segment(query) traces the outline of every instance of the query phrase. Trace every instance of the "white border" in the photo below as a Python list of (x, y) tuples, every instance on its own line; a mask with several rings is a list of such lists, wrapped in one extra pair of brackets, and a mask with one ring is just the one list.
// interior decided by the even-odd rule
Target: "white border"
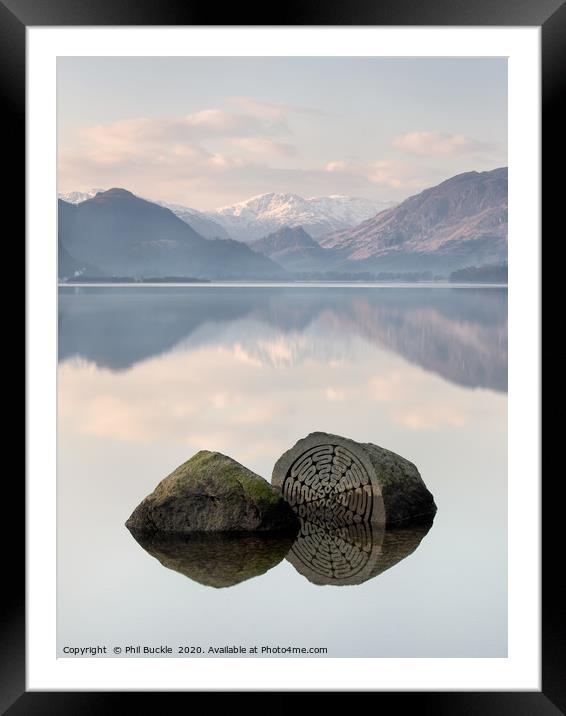
[[(540, 528), (539, 449), (539, 291), (540, 198), (539, 194), (540, 28), (185, 28), (98, 28), (27, 28), (27, 158), (28, 456), (27, 495), (27, 690), (254, 690), (265, 689), (510, 690), (540, 690), (539, 558)], [(496, 659), (165, 659), (56, 659), (56, 541), (55, 536), (56, 392), (56, 57), (86, 55), (186, 56), (188, 47), (193, 55), (452, 56), (507, 56), (509, 60), (509, 232), (510, 239), (509, 342), (509, 629), (508, 658)]]

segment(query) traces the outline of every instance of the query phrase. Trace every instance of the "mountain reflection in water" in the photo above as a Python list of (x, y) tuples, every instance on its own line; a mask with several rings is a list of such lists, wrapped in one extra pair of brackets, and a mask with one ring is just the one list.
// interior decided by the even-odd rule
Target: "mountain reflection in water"
[[(501, 392), (507, 391), (507, 290), (499, 288), (414, 288), (407, 290), (392, 288), (240, 288), (236, 287), (128, 288), (66, 288), (59, 291), (59, 359), (82, 358), (113, 371), (125, 370), (150, 357), (167, 353), (177, 348), (192, 349), (208, 346), (233, 347), (236, 342), (261, 364), (268, 364), (283, 354), (293, 365), (313, 357), (330, 361), (341, 357), (339, 343), (357, 338), (400, 355), (408, 361), (461, 386), (487, 388)], [(280, 348), (277, 357), (264, 348), (266, 340), (277, 341)], [(317, 341), (305, 340), (314, 333)]]

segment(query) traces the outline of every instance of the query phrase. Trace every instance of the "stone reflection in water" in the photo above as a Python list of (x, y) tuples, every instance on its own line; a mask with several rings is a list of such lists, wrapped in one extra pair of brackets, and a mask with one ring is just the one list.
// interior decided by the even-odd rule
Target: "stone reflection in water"
[(379, 575), (414, 552), (432, 525), (432, 520), (405, 528), (385, 529), (384, 525), (366, 522), (348, 524), (337, 528), (330, 523), (301, 520), (301, 529), (296, 537), (285, 535), (270, 536), (211, 534), (176, 535), (163, 533), (132, 533), (138, 544), (165, 567), (175, 571), (203, 585), (218, 588), (230, 587), (266, 573), (286, 558), (297, 572), (316, 585), (359, 585)]
[[(340, 436), (316, 432), (300, 440), (280, 457), (274, 467), (271, 487), (260, 477), (222, 454), (201, 451), (162, 481), (153, 493), (134, 510), (126, 525), (138, 543), (164, 566), (206, 586), (229, 587), (265, 573), (286, 557), (299, 573), (316, 585), (357, 585), (375, 577), (413, 552), (430, 528), (436, 509), (433, 498), (413, 464), (395, 453), (370, 443), (361, 444)], [(234, 510), (234, 499), (226, 500), (226, 491), (231, 484), (225, 464), (237, 470), (239, 478), (233, 482), (240, 488), (244, 478), (251, 484), (264, 486), (289, 513), (286, 533), (268, 532), (201, 531), (202, 525), (215, 526)], [(159, 511), (165, 504), (163, 494), (168, 494), (167, 524), (181, 529), (172, 533), (171, 527), (159, 529)], [(195, 514), (202, 496), (207, 498), (207, 519), (199, 524)]]
[(386, 530), (384, 526), (373, 523), (356, 523), (333, 528), (327, 524), (302, 520), (300, 532), (287, 556), (288, 560), (300, 574), (316, 585), (358, 585), (379, 575), (414, 552), (432, 525), (432, 520), (406, 528), (399, 528)]
[(312, 433), (282, 455), (274, 467), (272, 484), (280, 487), (283, 495), (298, 515), (301, 525), (300, 531), (286, 558), (298, 572), (316, 585), (358, 585), (377, 576), (414, 552), (430, 528), (436, 511), (436, 506), (415, 465), (398, 455), (373, 444), (361, 444), (340, 436), (323, 433)]
[(181, 574), (203, 585), (217, 588), (230, 587), (265, 573), (283, 560), (293, 543), (294, 535), (259, 536), (253, 535), (196, 533), (192, 535), (185, 535), (162, 533), (142, 533), (131, 531), (132, 535), (141, 546), (164, 566)]

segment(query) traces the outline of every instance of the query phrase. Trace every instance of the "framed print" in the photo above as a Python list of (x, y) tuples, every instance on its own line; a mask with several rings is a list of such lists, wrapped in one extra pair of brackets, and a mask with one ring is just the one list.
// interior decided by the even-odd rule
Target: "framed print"
[[(27, 585), (8, 606), (2, 657), (6, 713), (101, 712), (122, 692), (233, 691), (370, 691), (438, 713), (558, 713), (565, 710), (560, 595), (545, 561), (557, 540), (554, 485), (545, 485), (542, 511), (540, 452), (541, 123), (549, 133), (562, 116), (558, 108), (565, 13), (560, 3), (443, 8), (438, 4), (287, 10), (249, 24), (228, 9), (222, 25), (210, 23), (205, 9), (163, 4), (77, 5), (2, 1), (2, 75), (16, 176), (25, 146), (27, 416), (25, 555), (18, 554), (14, 572)], [(23, 178), (11, 183), (8, 207), (22, 201)], [(10, 483), (10, 504), (23, 500), (23, 485)], [(548, 152), (546, 168), (559, 161), (557, 151)]]

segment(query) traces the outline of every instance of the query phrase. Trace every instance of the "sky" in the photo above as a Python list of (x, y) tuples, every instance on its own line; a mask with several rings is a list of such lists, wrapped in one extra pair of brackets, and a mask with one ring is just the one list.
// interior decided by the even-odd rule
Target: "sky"
[(507, 62), (506, 58), (170, 57), (62, 57), (57, 60), (58, 124), (58, 192), (122, 187), (144, 197), (208, 211), (268, 192), (290, 192), (306, 197), (339, 194), (364, 197), (380, 201), (399, 201), (460, 172), (489, 170), (507, 164)]

